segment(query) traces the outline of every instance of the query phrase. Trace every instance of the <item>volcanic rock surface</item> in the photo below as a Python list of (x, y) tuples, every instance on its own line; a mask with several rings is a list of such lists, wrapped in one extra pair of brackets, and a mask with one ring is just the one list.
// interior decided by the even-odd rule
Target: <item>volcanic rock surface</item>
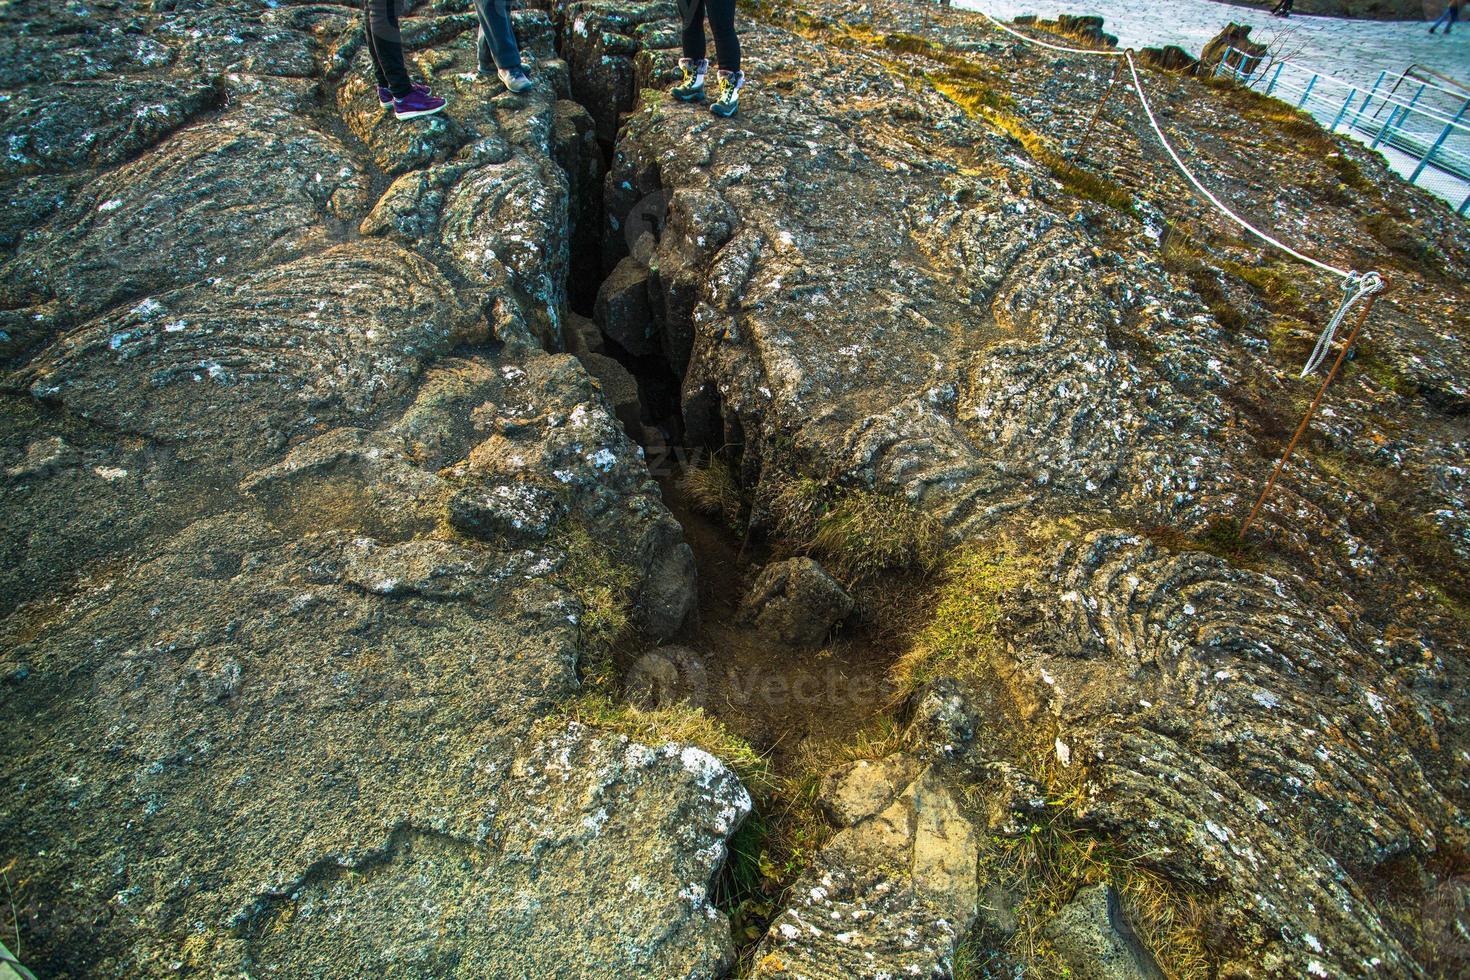
[[(635, 739), (564, 717), (600, 660), (609, 595), (627, 610), (644, 652), (697, 620), (694, 557), (628, 430), (726, 454), (744, 499), (748, 537), (780, 539), (782, 491), (797, 482), (898, 501), (941, 531), (948, 554), (914, 635), (891, 641), (904, 685), (905, 750), (820, 780), (830, 829), (740, 966), (761, 976), (937, 975), (1015, 967), (1016, 935), (1058, 937), (1032, 966), (1114, 953), (1172, 976), (1449, 976), (1465, 971), (1470, 620), (1470, 226), (1366, 153), (1274, 103), (1160, 71), (1142, 73), (1156, 111), (1209, 187), (1307, 252), (1393, 281), (1250, 536), (1233, 533), (1316, 388), (1296, 372), (1339, 297), (1338, 282), (1269, 251), (1190, 193), (1125, 94), (1082, 139), (1112, 65), (1033, 49), (959, 10), (876, 0), (741, 8), (750, 84), (733, 121), (669, 100), (680, 27), (674, 3), (544, 2), (514, 15), (538, 85), (518, 98), (474, 78), (474, 20), (467, 0), (408, 3), (413, 70), (451, 100), (447, 114), (402, 126), (378, 108), (355, 4), (107, 0), (6, 9), (0, 275), (0, 687), (9, 749), (0, 784), (0, 859), (13, 886), (26, 959), (39, 975), (722, 976), (738, 961), (717, 882), (752, 797), (723, 763), (695, 745)], [(715, 672), (719, 650), (685, 658)]]
[(354, 6), (127, 2), (5, 10), (7, 32), (25, 37), (6, 57), (31, 66), (5, 81), (7, 252), (0, 266), (4, 361), (3, 700), (7, 721), (2, 854), (16, 893), (25, 958), (41, 976), (227, 975), (714, 975), (734, 961), (729, 928), (707, 898), (750, 797), (722, 764), (694, 746), (646, 745), (558, 720), (559, 705), (578, 692), (587, 606), (575, 583), (579, 541), (608, 542), (650, 634), (672, 634), (693, 606), (693, 560), (621, 424), (580, 364), (559, 350), (570, 245), (569, 202), (590, 178), (579, 162), (592, 119), (568, 101), (547, 12), (517, 14), (522, 41), (539, 63), (537, 90), (518, 99), (474, 80), (474, 17), (439, 8), (408, 21), (416, 68), (454, 101), (455, 114), (401, 127), (378, 109)]

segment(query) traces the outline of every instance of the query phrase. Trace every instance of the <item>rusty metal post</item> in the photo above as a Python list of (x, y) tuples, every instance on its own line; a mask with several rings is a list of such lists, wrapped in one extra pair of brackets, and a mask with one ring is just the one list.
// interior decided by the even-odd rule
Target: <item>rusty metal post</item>
[(1298, 443), (1308, 428), (1328, 388), (1337, 375), (1349, 351), (1354, 345), (1360, 332), (1379, 297), (1391, 291), (1392, 286), (1386, 279), (1384, 289), (1370, 295), (1359, 315), (1353, 329), (1346, 339), (1332, 367), (1324, 379), (1315, 397), (1238, 533), (1238, 537), (1243, 540), (1247, 532), (1270, 493)]
[(1115, 59), (1114, 64), (1114, 70), (1108, 87), (1099, 102), (1096, 109), (1087, 126), (1083, 136), (1084, 142), (1091, 137), (1103, 111), (1116, 86), (1122, 65), (1122, 59)]

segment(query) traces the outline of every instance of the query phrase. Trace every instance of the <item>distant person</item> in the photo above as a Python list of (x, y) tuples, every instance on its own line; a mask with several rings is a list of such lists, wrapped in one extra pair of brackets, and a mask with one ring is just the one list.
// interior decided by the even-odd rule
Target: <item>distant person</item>
[(364, 0), (366, 24), (366, 39), (376, 78), (379, 102), (386, 109), (391, 108), (397, 120), (407, 120), (438, 113), (446, 107), (446, 100), (433, 95), (427, 85), (412, 83), (406, 69), (398, 20), (397, 0)]
[(705, 81), (709, 66), (706, 56), (706, 42), (704, 22), (707, 15), (714, 38), (718, 64), (719, 93), (710, 108), (715, 115), (727, 118), (734, 116), (738, 110), (739, 92), (745, 81), (740, 67), (741, 55), (739, 39), (734, 25), (736, 0), (679, 0), (679, 9), (683, 17), (682, 54), (679, 64), (683, 74), (683, 81), (673, 88), (671, 94), (677, 99), (687, 102), (701, 101), (704, 97)]
[(1436, 33), (1436, 29), (1442, 24), (1444, 25), (1444, 34), (1449, 35), (1452, 26), (1458, 19), (1465, 0), (1448, 0), (1446, 8), (1439, 18), (1428, 28), (1428, 33), (1432, 34)]
[(1294, 5), (1294, 0), (1279, 0), (1271, 12), (1274, 16), (1289, 17)]
[(478, 49), (479, 70), (482, 76), (496, 75), (510, 92), (520, 94), (532, 88), (533, 84), (524, 71), (517, 42), (508, 9), (509, 0), (475, 0), (479, 24)]

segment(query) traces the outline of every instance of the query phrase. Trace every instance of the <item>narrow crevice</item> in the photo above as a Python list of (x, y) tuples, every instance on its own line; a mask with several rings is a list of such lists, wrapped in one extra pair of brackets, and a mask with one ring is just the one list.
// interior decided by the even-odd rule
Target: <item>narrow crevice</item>
[[(599, 181), (572, 178), (572, 221), (596, 221), (597, 235), (572, 233), (566, 346), (598, 381), (615, 415), (643, 452), (663, 498), (693, 553), (697, 570), (697, 606), (681, 631), (661, 645), (641, 636), (627, 636), (613, 654), (615, 693), (647, 707), (645, 684), (650, 661), (661, 664), (664, 677), (680, 674), (673, 690), (657, 690), (653, 705), (698, 707), (763, 758), (770, 774), (765, 787), (754, 787), (755, 809), (732, 839), (714, 894), (730, 921), (742, 975), (771, 923), (786, 907), (786, 895), (832, 830), (816, 810), (814, 787), (820, 770), (853, 757), (897, 750), (902, 721), (892, 670), (916, 609), (929, 595), (925, 584), (897, 576), (849, 582), (858, 608), (818, 642), (793, 647), (749, 623), (741, 613), (748, 589), (767, 564), (812, 552), (811, 544), (778, 531), (757, 496), (782, 483), (766, 446), (750, 444), (764, 431), (754, 420), (740, 417), (714, 377), (689, 377), (692, 302), (672, 302), (676, 286), (660, 278), (659, 248), (674, 195), (651, 173), (617, 184), (604, 172)], [(618, 165), (617, 147), (598, 142), (605, 167)]]
[[(643, 448), (649, 469), (693, 553), (697, 570), (697, 609), (679, 633), (660, 646), (632, 636), (613, 654), (620, 694), (641, 701), (650, 660), (680, 674), (674, 690), (658, 693), (660, 707), (679, 701), (702, 710), (766, 760), (771, 784), (755, 793), (755, 810), (729, 843), (729, 855), (714, 889), (718, 906), (729, 916), (742, 975), (773, 920), (786, 908), (786, 895), (831, 830), (816, 812), (812, 791), (815, 773), (858, 745), (888, 752), (893, 731), (899, 730), (891, 671), (903, 628), (901, 602), (880, 594), (892, 583), (854, 589), (860, 609), (817, 645), (789, 646), (742, 617), (742, 601), (767, 564), (805, 553), (806, 545), (775, 533), (754, 503), (765, 462), (744, 421), (711, 379), (690, 380), (677, 370), (666, 334), (693, 331), (690, 323), (658, 323), (653, 310), (667, 309), (658, 276), (634, 257), (624, 257), (609, 270), (581, 328), (580, 355), (634, 440)], [(636, 392), (636, 405), (624, 405), (622, 392)], [(907, 584), (897, 591), (907, 597), (918, 594)], [(605, 240), (597, 245), (604, 254), (615, 250)], [(621, 234), (605, 221), (605, 234)], [(662, 214), (652, 234), (661, 235)]]

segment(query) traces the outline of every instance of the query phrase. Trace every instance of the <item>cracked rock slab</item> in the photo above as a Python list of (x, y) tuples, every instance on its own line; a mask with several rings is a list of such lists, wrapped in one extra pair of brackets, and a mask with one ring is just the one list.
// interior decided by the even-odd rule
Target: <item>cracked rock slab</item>
[[(849, 817), (881, 805), (838, 833), (817, 855), (809, 871), (793, 886), (791, 902), (758, 945), (754, 977), (826, 980), (855, 977), (949, 977), (951, 956), (977, 913), (977, 842), (974, 829), (943, 780), (929, 767), (904, 784), (906, 761), (892, 758), (874, 767), (850, 768), (832, 794), (837, 810)], [(889, 788), (899, 790), (889, 803), (878, 803)]]

